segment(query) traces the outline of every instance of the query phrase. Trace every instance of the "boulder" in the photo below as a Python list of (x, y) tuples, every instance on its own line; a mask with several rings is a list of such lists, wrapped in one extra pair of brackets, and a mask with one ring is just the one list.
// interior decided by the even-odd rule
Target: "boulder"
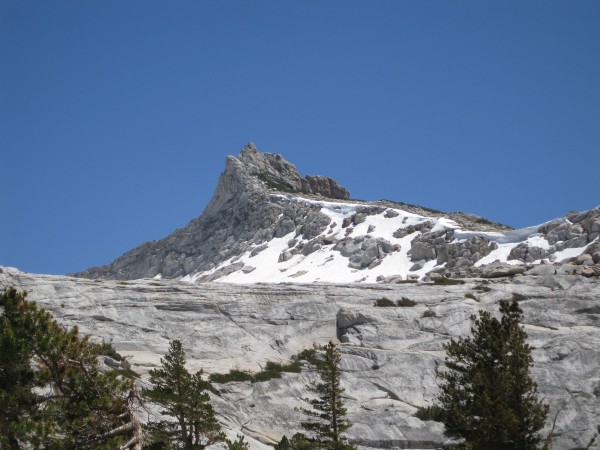
[(513, 265), (497, 262), (486, 265), (480, 267), (481, 278), (495, 278), (511, 276), (524, 273), (527, 269), (527, 266), (523, 265)]
[(532, 268), (527, 271), (527, 275), (538, 276), (545, 276), (552, 275), (556, 274), (556, 269), (553, 265), (549, 264), (542, 264), (534, 266)]
[(431, 245), (425, 242), (417, 241), (412, 240), (410, 253), (411, 257), (411, 261), (418, 261), (423, 260), (428, 261), (436, 258), (435, 248)]
[(355, 226), (360, 224), (366, 221), (366, 219), (367, 215), (364, 213), (358, 213), (353, 216), (353, 223)]
[(283, 217), (277, 222), (274, 232), (274, 236), (278, 238), (286, 235), (295, 231), (296, 225), (292, 219), (288, 217)]
[(412, 271), (417, 271), (423, 268), (426, 262), (425, 260), (421, 260), (414, 263), (409, 270)]
[(517, 260), (529, 263), (534, 261), (539, 260), (548, 256), (548, 251), (542, 248), (534, 246), (529, 246), (524, 243), (518, 245), (511, 250), (507, 260)]
[(600, 264), (600, 243), (597, 242), (589, 246), (588, 247), (583, 253), (591, 255), (594, 263), (596, 264)]
[(575, 258), (574, 258), (573, 262), (578, 265), (590, 266), (594, 264), (593, 257), (589, 254), (583, 253), (583, 254)]
[(249, 256), (252, 257), (256, 256), (256, 255), (265, 250), (268, 246), (267, 244), (263, 244), (261, 245), (256, 247), (251, 251)]

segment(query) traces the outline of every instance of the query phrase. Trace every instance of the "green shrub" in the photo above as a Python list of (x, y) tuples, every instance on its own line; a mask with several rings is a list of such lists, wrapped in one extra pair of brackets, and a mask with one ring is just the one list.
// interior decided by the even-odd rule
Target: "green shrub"
[(414, 307), (417, 303), (406, 297), (402, 297), (402, 299), (397, 301), (397, 306), (400, 307)]
[(295, 361), (305, 361), (312, 365), (316, 365), (321, 361), (318, 357), (317, 351), (314, 349), (305, 349), (292, 358)]
[(478, 292), (485, 293), (492, 291), (493, 290), (489, 287), (484, 285), (477, 285), (475, 288)]
[(263, 370), (254, 374), (233, 369), (227, 374), (211, 374), (209, 377), (210, 381), (216, 383), (239, 382), (249, 381), (253, 383), (267, 381), (276, 378), (281, 378), (283, 372), (300, 373), (302, 369), (302, 365), (301, 361), (297, 360), (287, 364), (283, 365), (279, 363), (268, 361)]
[(118, 353), (114, 348), (110, 342), (105, 342), (105, 341), (99, 344), (102, 354), (108, 356), (117, 361), (121, 361), (124, 359), (123, 356)]
[(443, 409), (436, 405), (431, 406), (419, 408), (414, 415), (414, 416), (423, 421), (427, 421), (431, 420), (436, 421), (441, 421), (444, 414)]
[(461, 285), (465, 283), (465, 281), (464, 280), (445, 278), (447, 277), (440, 277), (442, 278), (437, 278), (432, 281), (436, 285)]
[(518, 293), (513, 293), (512, 296), (512, 300), (518, 302), (529, 299), (528, 298), (528, 297), (522, 294)]
[(377, 300), (376, 300), (374, 304), (375, 307), (393, 307), (397, 306), (393, 301), (385, 297), (382, 298)]
[(437, 314), (432, 310), (427, 310), (423, 313), (422, 317), (424, 318), (433, 317), (437, 317)]
[(253, 375), (247, 372), (235, 369), (231, 369), (228, 374), (224, 374), (214, 373), (209, 375), (209, 379), (211, 382), (223, 384), (224, 383), (232, 382), (232, 381), (236, 382), (253, 381)]
[(280, 180), (276, 180), (264, 174), (257, 174), (258, 178), (266, 183), (269, 188), (280, 191), (292, 193), (296, 193), (301, 192), (289, 184)]
[(479, 301), (476, 296), (472, 293), (466, 293), (464, 296), (465, 298), (472, 299), (472, 300)]

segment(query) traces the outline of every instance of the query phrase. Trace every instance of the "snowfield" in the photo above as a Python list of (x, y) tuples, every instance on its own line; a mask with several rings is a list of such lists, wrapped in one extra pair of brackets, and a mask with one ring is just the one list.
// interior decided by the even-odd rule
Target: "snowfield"
[[(401, 238), (393, 237), (395, 231), (425, 222), (431, 222), (433, 226), (430, 231), (454, 230), (455, 242), (461, 242), (476, 236), (485, 237), (499, 247), (475, 263), (476, 267), (497, 261), (516, 265), (525, 264), (518, 260), (508, 260), (512, 248), (524, 243), (531, 247), (549, 248), (551, 244), (537, 231), (539, 226), (501, 232), (462, 231), (457, 223), (445, 217), (426, 217), (399, 209), (390, 208), (379, 214), (367, 216), (365, 221), (353, 227), (342, 228), (343, 220), (355, 214), (359, 208), (369, 207), (365, 204), (353, 204), (329, 201), (318, 201), (300, 197), (289, 198), (279, 196), (288, 200), (318, 207), (322, 213), (331, 218), (331, 225), (319, 236), (335, 240), (365, 236), (385, 239), (393, 245), (399, 245), (400, 250), (386, 255), (378, 266), (367, 269), (357, 269), (349, 266), (349, 259), (333, 248), (335, 243), (327, 245), (308, 255), (296, 254), (286, 261), (280, 261), (280, 255), (291, 248), (287, 245), (293, 238), (305, 244), (309, 241), (296, 236), (294, 231), (280, 238), (274, 238), (266, 244), (266, 248), (255, 255), (251, 254), (255, 246), (242, 255), (228, 260), (210, 270), (187, 275), (181, 281), (193, 284), (205, 276), (213, 274), (235, 263), (244, 263), (243, 268), (217, 278), (218, 282), (245, 284), (250, 283), (307, 283), (316, 282), (339, 283), (376, 283), (383, 277), (400, 276), (404, 279), (423, 279), (428, 272), (438, 266), (435, 259), (427, 262), (419, 270), (411, 270), (415, 262), (410, 258), (411, 241), (421, 234), (419, 230)], [(587, 247), (569, 248), (555, 254), (557, 260), (579, 256)], [(392, 217), (385, 213), (391, 209), (399, 215)], [(533, 263), (539, 264), (541, 259)]]

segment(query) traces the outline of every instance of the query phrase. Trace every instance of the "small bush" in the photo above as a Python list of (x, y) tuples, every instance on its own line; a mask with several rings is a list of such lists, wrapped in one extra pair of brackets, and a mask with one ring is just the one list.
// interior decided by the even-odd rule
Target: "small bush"
[(414, 416), (423, 421), (430, 421), (428, 420), (437, 421), (441, 421), (443, 417), (443, 410), (439, 406), (435, 405), (434, 406), (424, 407), (418, 409), (414, 415)]
[(267, 175), (262, 174), (258, 174), (258, 178), (266, 183), (269, 188), (280, 191), (292, 193), (296, 193), (301, 192), (289, 184), (280, 180), (276, 180), (272, 178)]
[(231, 381), (237, 382), (252, 381), (254, 377), (250, 373), (242, 371), (236, 369), (232, 369), (226, 374), (220, 374), (216, 373), (208, 375), (211, 382), (223, 384), (224, 383), (233, 382)]
[(374, 304), (375, 307), (393, 307), (397, 306), (393, 301), (385, 297), (382, 298), (377, 300), (376, 300)]
[(117, 368), (118, 369), (114, 369), (114, 373), (118, 375), (125, 377), (123, 378), (134, 379), (141, 377), (138, 373), (131, 369)]
[(518, 302), (523, 301), (528, 299), (528, 297), (522, 294), (518, 293), (513, 293), (512, 296), (512, 300)]
[(432, 281), (436, 285), (461, 285), (465, 283), (465, 281), (464, 280), (445, 278), (447, 277), (440, 277), (442, 278), (437, 278)]
[(376, 364), (373, 364), (371, 368), (373, 369), (371, 370), (377, 370), (381, 367), (379, 365), (375, 363)]
[(283, 372), (300, 373), (302, 369), (302, 365), (301, 361), (297, 360), (283, 366), (282, 364), (269, 361), (266, 364), (264, 369), (254, 374), (233, 369), (227, 374), (211, 374), (209, 377), (210, 381), (216, 383), (239, 382), (249, 381), (253, 383), (267, 381), (276, 378), (281, 378)]
[(292, 357), (293, 360), (298, 361), (305, 361), (312, 365), (316, 365), (321, 361), (318, 357), (317, 351), (314, 349), (304, 349), (294, 357)]
[(472, 299), (472, 300), (479, 301), (476, 296), (472, 293), (466, 293), (464, 296), (465, 298)]
[(416, 279), (405, 279), (407, 280), (402, 280), (394, 281), (394, 284), (414, 284), (418, 283), (418, 280)]
[(427, 310), (423, 313), (422, 317), (425, 318), (433, 317), (437, 317), (437, 314), (432, 310)]
[(397, 306), (400, 307), (414, 307), (417, 303), (406, 297), (402, 297), (402, 299), (397, 301)]
[(107, 356), (108, 356), (117, 361), (121, 361), (124, 359), (123, 356), (118, 353), (114, 348), (110, 342), (102, 342), (100, 345), (102, 353)]
[(492, 291), (493, 290), (489, 287), (484, 285), (479, 285), (475, 287), (475, 291), (476, 289), (478, 292), (485, 293)]

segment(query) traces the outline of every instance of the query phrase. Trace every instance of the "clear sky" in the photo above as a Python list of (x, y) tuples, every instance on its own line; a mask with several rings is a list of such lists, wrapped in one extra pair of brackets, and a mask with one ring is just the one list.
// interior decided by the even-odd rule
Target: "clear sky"
[(162, 238), (199, 215), (211, 197), (228, 154), (235, 154), (250, 140), (262, 151), (281, 153), (303, 173), (333, 176), (358, 199), (391, 199), (448, 211), (467, 211), (516, 227), (534, 225), (573, 211), (600, 205), (600, 1), (455, 1), (249, 0), (237, 1), (71, 0), (0, 0), (0, 264), (40, 273), (66, 273), (109, 262), (144, 241)]

